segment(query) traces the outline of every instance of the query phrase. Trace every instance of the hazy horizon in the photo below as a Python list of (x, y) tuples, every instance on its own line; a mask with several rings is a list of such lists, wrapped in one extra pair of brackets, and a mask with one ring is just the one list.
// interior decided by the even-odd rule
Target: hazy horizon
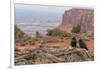
[(38, 31), (44, 34), (45, 31), (46, 33), (46, 30), (55, 28), (56, 27), (60, 24), (61, 24), (62, 18), (62, 16), (66, 9), (67, 10), (72, 9), (68, 7), (62, 7), (52, 6), (48, 6), (34, 5), (29, 5), (19, 4), (15, 4), (15, 24), (17, 24), (20, 29), (26, 33), (32, 36), (34, 34), (35, 34), (36, 31)]

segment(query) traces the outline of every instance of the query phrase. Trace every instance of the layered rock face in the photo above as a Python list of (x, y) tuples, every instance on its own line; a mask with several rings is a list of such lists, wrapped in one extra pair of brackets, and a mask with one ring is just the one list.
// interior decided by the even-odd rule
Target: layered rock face
[(65, 11), (65, 13), (63, 15), (62, 22), (60, 26), (59, 27), (60, 29), (65, 31), (69, 31), (73, 28), (72, 27), (77, 25), (78, 24), (79, 24), (81, 28), (81, 32), (90, 32), (88, 31), (93, 32), (94, 30), (94, 10), (92, 9), (82, 9), (76, 8), (72, 8), (72, 9)]

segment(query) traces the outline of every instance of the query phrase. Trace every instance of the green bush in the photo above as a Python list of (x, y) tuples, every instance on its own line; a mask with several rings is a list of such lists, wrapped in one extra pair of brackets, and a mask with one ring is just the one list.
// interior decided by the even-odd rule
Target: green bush
[(22, 31), (15, 25), (15, 39), (22, 39), (25, 35), (26, 34)]
[(41, 38), (42, 37), (40, 33), (38, 32), (37, 31), (35, 37), (37, 38)]
[(22, 31), (20, 30), (22, 29), (18, 28), (15, 24), (15, 34), (14, 32), (15, 38), (15, 44), (18, 43), (23, 43), (21, 44), (25, 43), (26, 44), (31, 42), (32, 40), (32, 38)]
[(57, 29), (49, 30), (48, 31), (47, 35), (50, 36), (63, 37), (68, 37), (68, 36), (67, 32), (63, 31), (60, 31), (62, 30), (55, 28)]
[(73, 33), (80, 33), (81, 29), (79, 23), (77, 26), (73, 26), (72, 30), (70, 31)]

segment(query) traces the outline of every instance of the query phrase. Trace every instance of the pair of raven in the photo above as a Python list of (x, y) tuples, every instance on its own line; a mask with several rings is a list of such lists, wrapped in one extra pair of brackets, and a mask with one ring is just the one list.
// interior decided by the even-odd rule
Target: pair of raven
[[(79, 39), (79, 42), (80, 48), (84, 48), (84, 49), (88, 50), (88, 49), (85, 43), (82, 39)], [(73, 37), (71, 42), (71, 46), (76, 48), (77, 46), (77, 41), (75, 37)]]

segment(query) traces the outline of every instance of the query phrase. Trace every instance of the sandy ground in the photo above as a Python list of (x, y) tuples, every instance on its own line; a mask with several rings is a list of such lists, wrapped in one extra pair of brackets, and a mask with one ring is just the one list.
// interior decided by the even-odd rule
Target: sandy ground
[[(90, 52), (92, 50), (93, 52), (94, 48), (94, 40), (88, 40), (90, 41), (85, 41), (86, 44)], [(67, 40), (65, 40), (64, 43), (66, 46), (70, 46), (70, 44), (71, 40), (69, 39)], [(77, 45), (79, 48), (78, 42)]]
[[(68, 40), (63, 40), (63, 42), (58, 42), (46, 43), (45, 45), (46, 47), (51, 46), (70, 46), (71, 39), (66, 39)], [(18, 49), (23, 50), (28, 49), (32, 49), (33, 48), (34, 49), (39, 47), (39, 44), (34, 44), (36, 45), (30, 45), (20, 46), (16, 46)], [(89, 50), (90, 51), (94, 51), (94, 40), (90, 40), (85, 42)], [(79, 46), (78, 43), (77, 46)]]

